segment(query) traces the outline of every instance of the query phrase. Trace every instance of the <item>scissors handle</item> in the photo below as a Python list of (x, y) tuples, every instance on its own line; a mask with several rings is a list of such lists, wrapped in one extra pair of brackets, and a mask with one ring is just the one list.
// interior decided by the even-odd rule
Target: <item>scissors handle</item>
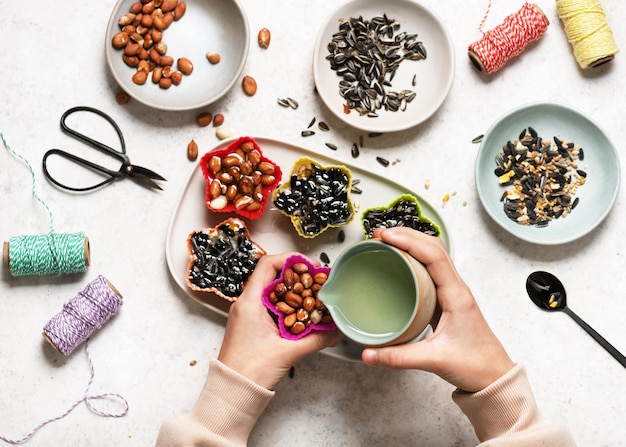
[[(81, 192), (93, 190), (111, 182), (123, 175), (121, 172), (108, 169), (96, 164), (59, 149), (49, 149), (44, 155), (42, 163), (44, 174), (52, 183), (64, 189), (72, 191)], [(50, 155), (57, 155), (83, 167), (87, 168), (105, 175), (107, 178), (103, 181), (97, 184), (87, 187), (79, 188), (66, 185), (56, 180), (49, 172), (47, 166), (47, 160)]]
[[(115, 121), (107, 114), (97, 109), (86, 106), (78, 106), (69, 109), (63, 113), (60, 122), (61, 129), (65, 132), (93, 147), (117, 158), (125, 164), (129, 164), (129, 159), (126, 154), (125, 141), (121, 130)], [(76, 112), (89, 112), (98, 115), (103, 118), (113, 127), (119, 138), (121, 146), (121, 152), (116, 150), (73, 129), (67, 125), (66, 121), (67, 117)]]

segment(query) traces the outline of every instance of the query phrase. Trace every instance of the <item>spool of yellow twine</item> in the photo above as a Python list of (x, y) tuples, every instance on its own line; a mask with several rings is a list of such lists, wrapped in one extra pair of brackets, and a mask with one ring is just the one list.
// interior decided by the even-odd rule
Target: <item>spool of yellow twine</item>
[(605, 12), (598, 0), (556, 0), (557, 12), (563, 24), (567, 38), (572, 47), (575, 58), (582, 69), (592, 68), (611, 61), (619, 51), (614, 39), (613, 33), (608, 24)]

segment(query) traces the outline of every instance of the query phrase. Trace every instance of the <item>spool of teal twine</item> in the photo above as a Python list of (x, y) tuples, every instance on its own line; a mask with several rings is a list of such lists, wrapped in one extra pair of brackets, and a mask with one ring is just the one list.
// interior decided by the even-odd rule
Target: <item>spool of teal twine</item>
[(47, 210), (50, 220), (49, 234), (33, 236), (18, 236), (11, 238), (9, 242), (4, 242), (3, 249), (3, 263), (13, 276), (40, 275), (59, 275), (65, 273), (73, 273), (84, 272), (89, 264), (90, 257), (88, 240), (82, 232), (65, 234), (56, 233), (54, 229), (54, 221), (52, 213), (45, 201), (38, 194), (35, 173), (29, 161), (10, 147), (3, 133), (0, 130), (0, 137), (6, 149), (15, 157), (22, 161), (29, 171), (32, 178), (32, 193), (35, 199)]
[(4, 264), (13, 276), (42, 275), (57, 275), (84, 272), (88, 267), (90, 258), (89, 241), (82, 232), (74, 233), (61, 233), (51, 232), (44, 235), (36, 235), (14, 236), (9, 241), (4, 243), (3, 254)]

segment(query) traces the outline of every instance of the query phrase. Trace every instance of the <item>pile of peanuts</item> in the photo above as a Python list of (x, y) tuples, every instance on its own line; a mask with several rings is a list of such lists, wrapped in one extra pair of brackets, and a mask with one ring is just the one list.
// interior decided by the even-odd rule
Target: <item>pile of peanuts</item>
[(139, 86), (145, 84), (151, 72), (152, 82), (164, 89), (169, 88), (172, 84), (177, 85), (182, 81), (183, 75), (190, 75), (194, 69), (191, 61), (184, 57), (178, 58), (176, 62), (177, 69), (173, 69), (174, 59), (167, 55), (167, 45), (162, 39), (163, 31), (169, 27), (173, 21), (178, 21), (184, 14), (186, 10), (186, 2), (176, 0), (141, 0), (133, 3), (127, 12), (118, 21), (121, 30), (112, 37), (112, 46), (117, 49), (123, 50), (122, 59), (129, 66), (137, 70), (132, 77), (132, 81)]
[(264, 188), (274, 185), (276, 181), (275, 172), (275, 165), (268, 161), (263, 161), (259, 150), (257, 150), (252, 142), (246, 141), (232, 152), (223, 157), (215, 155), (208, 159), (208, 169), (212, 177), (209, 182), (209, 196), (207, 204), (211, 209), (222, 210), (231, 204), (236, 210), (246, 210), (252, 212), (260, 210), (264, 200)]
[(294, 336), (303, 332), (310, 324), (331, 323), (332, 319), (327, 309), (318, 297), (318, 293), (328, 276), (326, 272), (317, 272), (312, 275), (309, 271), (309, 266), (303, 262), (297, 262), (290, 268), (284, 269), (282, 282), (278, 282), (274, 288), (268, 295), (268, 299), (284, 317), (284, 325)]

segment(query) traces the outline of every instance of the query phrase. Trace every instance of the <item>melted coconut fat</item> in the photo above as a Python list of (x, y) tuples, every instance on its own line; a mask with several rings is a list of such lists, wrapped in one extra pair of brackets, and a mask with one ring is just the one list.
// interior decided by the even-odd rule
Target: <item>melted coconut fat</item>
[(384, 251), (372, 251), (358, 254), (347, 260), (336, 274), (336, 283), (333, 287), (333, 294), (336, 298), (336, 306), (348, 323), (355, 331), (375, 336), (387, 336), (395, 332), (400, 332), (411, 318), (415, 302), (416, 291), (409, 267), (395, 254)]

